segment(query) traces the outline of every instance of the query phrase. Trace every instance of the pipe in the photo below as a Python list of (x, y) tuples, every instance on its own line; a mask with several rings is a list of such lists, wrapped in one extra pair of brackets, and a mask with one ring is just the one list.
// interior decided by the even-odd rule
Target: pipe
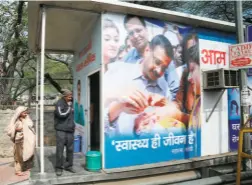
[[(220, 176), (215, 176), (213, 177), (200, 179), (191, 181), (178, 183), (174, 184), (170, 184), (173, 185), (207, 185), (222, 184), (226, 183), (235, 182), (236, 180), (236, 173), (231, 173), (233, 174), (228, 174)], [(251, 179), (252, 177), (252, 171), (244, 171), (246, 172), (241, 172), (241, 179), (245, 180), (247, 179)]]
[(214, 105), (214, 106), (211, 111), (209, 115), (206, 120), (206, 122), (208, 122), (216, 107), (221, 99), (221, 98), (223, 95), (225, 91), (225, 89), (222, 89), (222, 90), (215, 104)]
[(41, 37), (41, 63), (40, 82), (40, 164), (40, 173), (43, 174), (44, 174), (44, 72), (45, 54), (45, 40), (46, 22), (46, 11), (45, 7), (42, 7), (42, 18)]
[(37, 59), (36, 74), (36, 134), (37, 132), (36, 137), (36, 147), (38, 147), (38, 122), (39, 112), (38, 108), (39, 104), (38, 100), (39, 86), (38, 88), (39, 84), (39, 64), (40, 60), (39, 62), (39, 56)]

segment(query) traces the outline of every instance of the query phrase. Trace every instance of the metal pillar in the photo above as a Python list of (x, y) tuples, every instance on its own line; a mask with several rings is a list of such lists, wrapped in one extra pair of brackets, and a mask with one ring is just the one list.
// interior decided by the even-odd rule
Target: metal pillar
[(38, 108), (39, 104), (38, 100), (39, 86), (39, 61), (40, 63), (39, 57), (37, 57), (37, 61), (36, 72), (36, 146), (38, 149), (38, 127), (39, 111), (39, 106)]
[(42, 17), (41, 36), (41, 61), (40, 84), (40, 164), (40, 173), (43, 174), (44, 172), (44, 73), (45, 47), (45, 39), (46, 21), (46, 11), (45, 7), (43, 7), (41, 8), (42, 12)]
[[(243, 43), (244, 41), (243, 19), (242, 14), (242, 1), (236, 1), (235, 3), (236, 23), (237, 39), (238, 43)], [(242, 89), (247, 89), (247, 69), (240, 69), (240, 87), (239, 85), (240, 93), (240, 97), (241, 103), (243, 98), (241, 93), (242, 91)], [(239, 128), (243, 127), (246, 121), (249, 117), (249, 107), (247, 106), (243, 106), (241, 105), (241, 127)], [(246, 133), (245, 135), (244, 133), (244, 146), (243, 151), (246, 152), (250, 153), (251, 148), (250, 133)], [(247, 164), (246, 165), (246, 161), (243, 161), (243, 165), (244, 169), (251, 169), (251, 164), (249, 160)]]

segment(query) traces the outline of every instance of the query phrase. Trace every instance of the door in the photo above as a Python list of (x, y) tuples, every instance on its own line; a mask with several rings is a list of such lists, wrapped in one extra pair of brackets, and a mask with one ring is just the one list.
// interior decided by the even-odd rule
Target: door
[(94, 150), (99, 151), (100, 149), (100, 102), (100, 71), (96, 71), (88, 76), (87, 82), (88, 86), (88, 112), (88, 132), (87, 136), (88, 142), (88, 150)]

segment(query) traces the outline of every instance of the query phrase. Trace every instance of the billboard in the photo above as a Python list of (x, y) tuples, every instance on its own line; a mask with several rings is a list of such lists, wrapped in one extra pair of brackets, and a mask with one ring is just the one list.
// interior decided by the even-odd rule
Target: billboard
[(252, 42), (252, 25), (248, 25), (246, 28), (246, 33), (245, 31), (246, 36), (247, 37), (245, 37), (247, 42)]
[(201, 156), (201, 95), (199, 49), (199, 40), (196, 31), (190, 27), (147, 18), (144, 18), (131, 15), (122, 15), (106, 13), (102, 17), (102, 46), (104, 74), (103, 75), (103, 95), (104, 149), (103, 153), (104, 163), (104, 168), (116, 168), (160, 162), (179, 159), (183, 159)]
[[(228, 114), (229, 128), (229, 150), (232, 151), (237, 151), (238, 149), (239, 134), (240, 126), (240, 118), (241, 114), (240, 110), (241, 106), (240, 99), (240, 93), (239, 88), (231, 88), (233, 89), (228, 89), (228, 108), (229, 116)], [(252, 92), (252, 72), (251, 74), (252, 69), (250, 68), (247, 73), (247, 75), (249, 94), (251, 94)], [(252, 110), (250, 105), (249, 107), (250, 115), (252, 114)]]

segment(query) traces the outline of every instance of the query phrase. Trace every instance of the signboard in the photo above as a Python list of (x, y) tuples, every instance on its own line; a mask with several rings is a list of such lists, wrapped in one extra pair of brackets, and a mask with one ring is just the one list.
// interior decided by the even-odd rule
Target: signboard
[(252, 42), (248, 42), (250, 43), (244, 43), (240, 44), (232, 45), (229, 46), (229, 58), (230, 68), (248, 68), (252, 66)]
[(252, 42), (252, 25), (248, 25), (250, 26), (247, 26), (246, 33), (246, 41), (248, 42)]
[(247, 87), (244, 87), (241, 91), (241, 106), (247, 106), (251, 105), (250, 91), (249, 90)]
[(211, 70), (212, 69), (227, 68), (229, 67), (228, 58), (228, 48), (229, 44), (227, 43), (214, 41), (201, 39), (199, 40), (200, 54), (200, 63), (201, 69)]
[[(229, 150), (232, 151), (236, 151), (238, 147), (239, 136), (240, 124), (240, 120), (241, 114), (240, 110), (241, 106), (249, 106), (249, 113), (251, 116), (252, 112), (251, 106), (252, 90), (252, 68), (249, 68), (247, 74), (247, 87), (243, 88), (241, 92), (241, 94), (238, 88), (234, 88), (228, 89), (228, 108), (229, 116), (228, 114), (229, 130)], [(242, 96), (241, 101), (240, 100), (240, 95)], [(251, 141), (252, 139), (252, 134), (251, 136)], [(251, 125), (252, 127), (252, 123), (251, 121)]]

